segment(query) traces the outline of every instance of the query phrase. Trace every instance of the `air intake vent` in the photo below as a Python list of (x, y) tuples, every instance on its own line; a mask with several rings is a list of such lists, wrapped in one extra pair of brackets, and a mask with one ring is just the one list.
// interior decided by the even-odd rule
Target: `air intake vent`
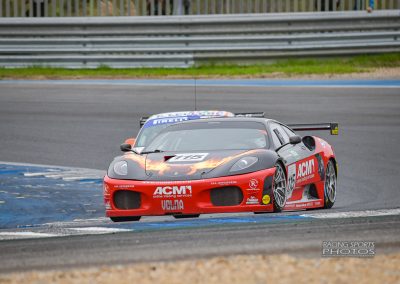
[(120, 190), (114, 193), (114, 202), (115, 206), (119, 209), (127, 210), (128, 209), (136, 209), (140, 208), (141, 204), (141, 198), (140, 193), (133, 191), (124, 190)]
[(243, 198), (243, 194), (240, 188), (236, 187), (220, 187), (222, 188), (217, 188), (211, 189), (211, 201), (214, 206), (233, 206), (238, 205), (242, 202)]

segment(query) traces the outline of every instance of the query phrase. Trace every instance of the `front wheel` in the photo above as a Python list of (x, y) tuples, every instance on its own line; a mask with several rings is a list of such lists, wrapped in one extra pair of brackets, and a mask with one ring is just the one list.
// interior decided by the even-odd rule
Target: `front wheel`
[(334, 204), (336, 198), (337, 180), (336, 173), (334, 168), (334, 164), (332, 160), (329, 160), (328, 164), (327, 164), (325, 176), (324, 193), (324, 208), (331, 208)]
[(287, 186), (286, 175), (282, 165), (279, 162), (276, 166), (276, 170), (275, 172), (272, 191), (273, 191), (273, 204), (274, 212), (281, 212), (283, 209), (286, 203), (286, 192), (287, 192), (286, 188)]
[(129, 216), (127, 217), (110, 217), (110, 219), (114, 222), (122, 222), (135, 221), (139, 221), (141, 217), (142, 216)]

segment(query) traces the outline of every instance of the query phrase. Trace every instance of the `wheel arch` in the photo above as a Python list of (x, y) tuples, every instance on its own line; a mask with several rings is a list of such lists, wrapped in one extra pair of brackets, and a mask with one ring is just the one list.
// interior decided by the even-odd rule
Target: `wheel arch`
[(329, 161), (327, 162), (332, 161), (334, 165), (334, 168), (336, 176), (337, 178), (338, 174), (338, 165), (335, 157), (333, 156), (332, 156), (327, 160)]
[(287, 173), (286, 166), (282, 158), (281, 157), (277, 159), (276, 163), (279, 163), (282, 167), (285, 173), (287, 179)]

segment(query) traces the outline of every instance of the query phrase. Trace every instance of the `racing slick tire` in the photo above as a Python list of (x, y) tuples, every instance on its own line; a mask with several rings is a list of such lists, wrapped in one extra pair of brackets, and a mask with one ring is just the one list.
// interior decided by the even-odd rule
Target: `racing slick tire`
[(197, 218), (201, 215), (199, 214), (177, 214), (172, 216), (177, 219), (192, 218)]
[(129, 216), (127, 217), (110, 217), (110, 219), (114, 222), (122, 222), (135, 221), (139, 221), (141, 217), (142, 216)]
[(285, 171), (282, 165), (283, 164), (277, 163), (275, 167), (276, 167), (276, 171), (275, 171), (272, 189), (273, 195), (273, 206), (274, 212), (281, 212), (286, 204), (287, 180)]
[(326, 169), (325, 173), (324, 194), (324, 208), (328, 209), (332, 207), (334, 204), (336, 197), (337, 184), (337, 180), (334, 162), (331, 160), (329, 160)]

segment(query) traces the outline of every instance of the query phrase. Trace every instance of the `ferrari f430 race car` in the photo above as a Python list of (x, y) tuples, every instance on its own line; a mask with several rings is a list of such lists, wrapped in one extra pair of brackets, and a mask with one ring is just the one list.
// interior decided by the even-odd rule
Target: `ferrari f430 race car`
[(141, 216), (158, 215), (172, 215), (177, 218), (196, 217), (200, 214), (231, 212), (279, 212), (283, 210), (300, 210), (314, 208), (331, 208), (335, 202), (337, 186), (337, 162), (332, 146), (322, 139), (314, 136), (299, 136), (293, 131), (322, 130), (330, 130), (332, 134), (338, 134), (338, 127), (337, 123), (317, 124), (301, 124), (285, 125), (274, 120), (262, 118), (216, 118), (196, 120), (170, 125), (161, 131), (139, 155), (127, 146), (124, 155), (114, 158), (104, 179), (104, 200), (106, 208), (106, 215), (114, 221), (124, 221), (139, 220)]

